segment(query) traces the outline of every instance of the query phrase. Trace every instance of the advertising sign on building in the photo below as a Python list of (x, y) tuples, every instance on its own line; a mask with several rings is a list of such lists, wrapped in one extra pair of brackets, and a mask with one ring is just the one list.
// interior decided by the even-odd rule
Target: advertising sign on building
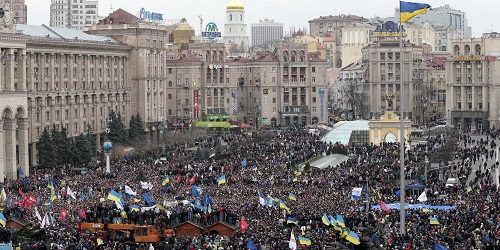
[(218, 31), (218, 28), (216, 24), (212, 22), (211, 22), (206, 25), (205, 30), (202, 34), (203, 37), (207, 37), (209, 40), (213, 40), (218, 37), (221, 37), (221, 32)]
[(163, 15), (164, 14), (147, 11), (146, 12), (145, 8), (141, 8), (139, 14), (139, 19), (142, 21), (148, 22), (159, 23), (163, 22)]

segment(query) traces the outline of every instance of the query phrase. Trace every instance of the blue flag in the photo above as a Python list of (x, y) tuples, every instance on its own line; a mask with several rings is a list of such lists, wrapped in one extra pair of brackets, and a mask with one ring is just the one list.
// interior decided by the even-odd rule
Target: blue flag
[(168, 183), (164, 185), (163, 190), (165, 192), (169, 191), (168, 190), (168, 186), (169, 187)]
[(243, 167), (247, 166), (247, 161), (245, 158), (242, 162), (241, 160), (241, 166)]
[(258, 250), (258, 249), (251, 239), (248, 239), (247, 242), (246, 248), (248, 248), (250, 250)]
[(92, 191), (92, 189), (89, 189), (88, 193), (89, 191), (89, 196), (92, 198), (94, 198)]
[(153, 206), (150, 204), (154, 204), (154, 202), (151, 198), (147, 192), (145, 192), (144, 195), (144, 200), (148, 205), (149, 206)]
[(83, 191), (82, 190), (81, 201), (84, 201), (85, 200), (85, 196)]
[(193, 185), (192, 188), (192, 195), (197, 197), (201, 197), (202, 192), (201, 188), (198, 187)]
[(434, 250), (448, 250), (448, 248), (446, 246), (442, 245), (437, 242), (435, 242)]
[(21, 176), (25, 176), (25, 175), (24, 171), (20, 168), (19, 169), (19, 175)]
[(26, 176), (25, 175), (24, 181), (24, 185), (28, 185), (29, 181), (29, 178)]

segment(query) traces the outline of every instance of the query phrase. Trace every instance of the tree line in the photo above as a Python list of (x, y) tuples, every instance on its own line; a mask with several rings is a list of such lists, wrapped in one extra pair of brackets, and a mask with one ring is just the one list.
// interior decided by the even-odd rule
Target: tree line
[[(75, 166), (87, 163), (91, 161), (92, 157), (96, 156), (97, 148), (95, 135), (90, 125), (87, 126), (85, 134), (83, 133), (75, 137), (68, 137), (68, 130), (63, 126), (54, 125), (51, 127), (45, 127), (41, 134), (37, 145), (38, 155), (38, 163), (39, 167), (50, 167), (68, 164)], [(109, 140), (115, 145), (132, 145), (133, 143), (143, 139), (144, 129), (140, 115), (138, 114), (130, 116), (129, 129), (126, 129), (123, 118), (120, 113), (112, 110), (109, 114), (107, 120), (107, 128), (109, 128), (109, 132), (104, 140)]]

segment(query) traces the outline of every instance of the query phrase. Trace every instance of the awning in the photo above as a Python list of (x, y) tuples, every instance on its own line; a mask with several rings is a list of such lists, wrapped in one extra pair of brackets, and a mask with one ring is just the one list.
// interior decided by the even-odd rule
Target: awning
[(239, 124), (240, 128), (247, 129), (252, 128), (252, 126), (246, 123), (242, 122), (241, 122), (240, 126)]
[(228, 122), (216, 122), (202, 121), (198, 121), (195, 126), (201, 128), (230, 128), (231, 126), (232, 125)]

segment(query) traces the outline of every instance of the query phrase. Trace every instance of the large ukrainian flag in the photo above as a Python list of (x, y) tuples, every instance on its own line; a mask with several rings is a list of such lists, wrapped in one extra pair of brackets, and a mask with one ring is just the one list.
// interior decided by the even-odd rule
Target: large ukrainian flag
[(426, 13), (429, 8), (431, 8), (430, 4), (417, 3), (400, 1), (400, 22), (401, 24), (406, 22), (412, 18), (417, 15)]

